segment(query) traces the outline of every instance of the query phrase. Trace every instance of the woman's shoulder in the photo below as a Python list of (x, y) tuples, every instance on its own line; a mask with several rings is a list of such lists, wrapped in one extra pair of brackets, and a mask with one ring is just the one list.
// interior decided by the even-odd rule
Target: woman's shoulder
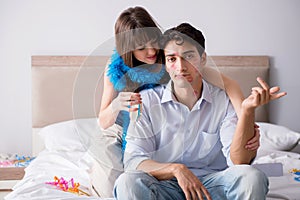
[(112, 55), (110, 59), (110, 61), (108, 65), (107, 66), (107, 71), (108, 75), (110, 74), (114, 74), (118, 73), (116, 74), (122, 73), (122, 75), (127, 72), (130, 68), (126, 65), (125, 64), (121, 56), (115, 51)]
[(114, 89), (118, 91), (122, 91), (126, 86), (126, 80), (124, 76), (127, 72), (129, 69), (129, 67), (125, 65), (125, 64), (121, 56), (115, 51), (111, 57), (110, 62), (107, 67), (106, 74), (110, 81), (114, 86)]

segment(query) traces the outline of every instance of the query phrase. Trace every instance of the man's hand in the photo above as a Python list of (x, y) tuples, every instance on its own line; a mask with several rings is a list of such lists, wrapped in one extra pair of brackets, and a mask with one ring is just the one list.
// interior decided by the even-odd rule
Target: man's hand
[(145, 171), (145, 172), (150, 174), (159, 180), (167, 180), (171, 179), (175, 177), (177, 180), (179, 185), (183, 191), (187, 200), (203, 200), (205, 195), (207, 200), (212, 200), (208, 191), (207, 190), (200, 181), (184, 164), (174, 163), (159, 163), (155, 161), (151, 160), (145, 160), (141, 162), (137, 168), (139, 170)]
[(279, 93), (280, 88), (277, 86), (270, 88), (268, 84), (262, 79), (259, 77), (258, 76), (257, 80), (261, 86), (262, 87), (253, 87), (252, 90), (251, 94), (244, 100), (242, 104), (242, 108), (249, 109), (254, 109), (260, 106), (268, 103), (273, 100), (280, 98), (286, 95), (288, 93), (284, 92), (281, 92)]
[(181, 164), (176, 164), (177, 166), (175, 170), (174, 171), (174, 175), (177, 179), (179, 185), (183, 191), (187, 200), (201, 200), (205, 199), (202, 197), (205, 196), (207, 200), (212, 200), (209, 193), (202, 183), (200, 181), (185, 165)]

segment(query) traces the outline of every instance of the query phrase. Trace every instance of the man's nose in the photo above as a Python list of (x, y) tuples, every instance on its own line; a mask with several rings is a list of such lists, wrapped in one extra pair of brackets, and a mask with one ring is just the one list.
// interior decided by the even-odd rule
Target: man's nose
[(185, 71), (186, 69), (186, 62), (183, 58), (179, 57), (181, 58), (177, 59), (176, 68), (178, 71)]

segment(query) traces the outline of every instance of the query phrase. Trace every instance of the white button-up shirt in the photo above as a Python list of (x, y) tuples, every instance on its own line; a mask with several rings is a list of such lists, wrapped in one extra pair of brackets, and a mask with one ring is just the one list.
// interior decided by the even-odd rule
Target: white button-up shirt
[(128, 129), (126, 138), (127, 142), (124, 158), (124, 162), (125, 170), (135, 170), (142, 161), (148, 159), (163, 163), (168, 163), (168, 162), (185, 164), (196, 176), (200, 176), (225, 169), (232, 164), (230, 157), (230, 148), (237, 121), (237, 117), (233, 107), (228, 97), (224, 91), (208, 83), (203, 80), (203, 86), (202, 95), (191, 110), (185, 105), (177, 101), (172, 92), (171, 85), (171, 81), (166, 85), (143, 91), (141, 93), (143, 103), (141, 117), (136, 121), (131, 121)]

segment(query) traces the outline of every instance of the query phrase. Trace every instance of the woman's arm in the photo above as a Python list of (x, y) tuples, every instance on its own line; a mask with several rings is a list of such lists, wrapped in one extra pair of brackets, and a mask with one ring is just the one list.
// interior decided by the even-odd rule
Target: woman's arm
[(211, 67), (204, 67), (203, 72), (203, 78), (212, 84), (226, 91), (226, 92), (229, 97), (238, 116), (239, 117), (240, 117), (242, 100), (244, 100), (244, 96), (242, 92), (240, 87), (237, 82), (231, 79), (220, 72), (216, 70)]
[(115, 113), (112, 108), (112, 104), (111, 104), (113, 100), (116, 96), (117, 94), (113, 87), (113, 85), (110, 81), (106, 74), (107, 68), (106, 66), (105, 72), (103, 86), (103, 91), (100, 108), (99, 116), (99, 125), (104, 129), (105, 129), (113, 125), (114, 124), (119, 112), (120, 111), (115, 110)]
[(236, 112), (238, 117), (240, 117), (241, 113), (241, 105), (244, 99), (245, 98), (241, 89), (238, 83), (234, 80), (233, 80), (226, 76), (222, 74), (223, 75), (221, 75), (224, 82), (224, 84), (225, 90), (230, 99), (231, 103), (232, 103), (234, 108)]
[(120, 92), (118, 95), (117, 93), (114, 89), (113, 85), (110, 80), (108, 76), (106, 74), (108, 68), (106, 67), (105, 71), (103, 87), (104, 87), (103, 92), (100, 109), (98, 121), (101, 128), (105, 129), (111, 126), (115, 123), (117, 117), (120, 111), (123, 110), (130, 112), (132, 112), (138, 110), (138, 108), (130, 108), (131, 105), (140, 104), (141, 102), (141, 98), (139, 93), (125, 92)]

